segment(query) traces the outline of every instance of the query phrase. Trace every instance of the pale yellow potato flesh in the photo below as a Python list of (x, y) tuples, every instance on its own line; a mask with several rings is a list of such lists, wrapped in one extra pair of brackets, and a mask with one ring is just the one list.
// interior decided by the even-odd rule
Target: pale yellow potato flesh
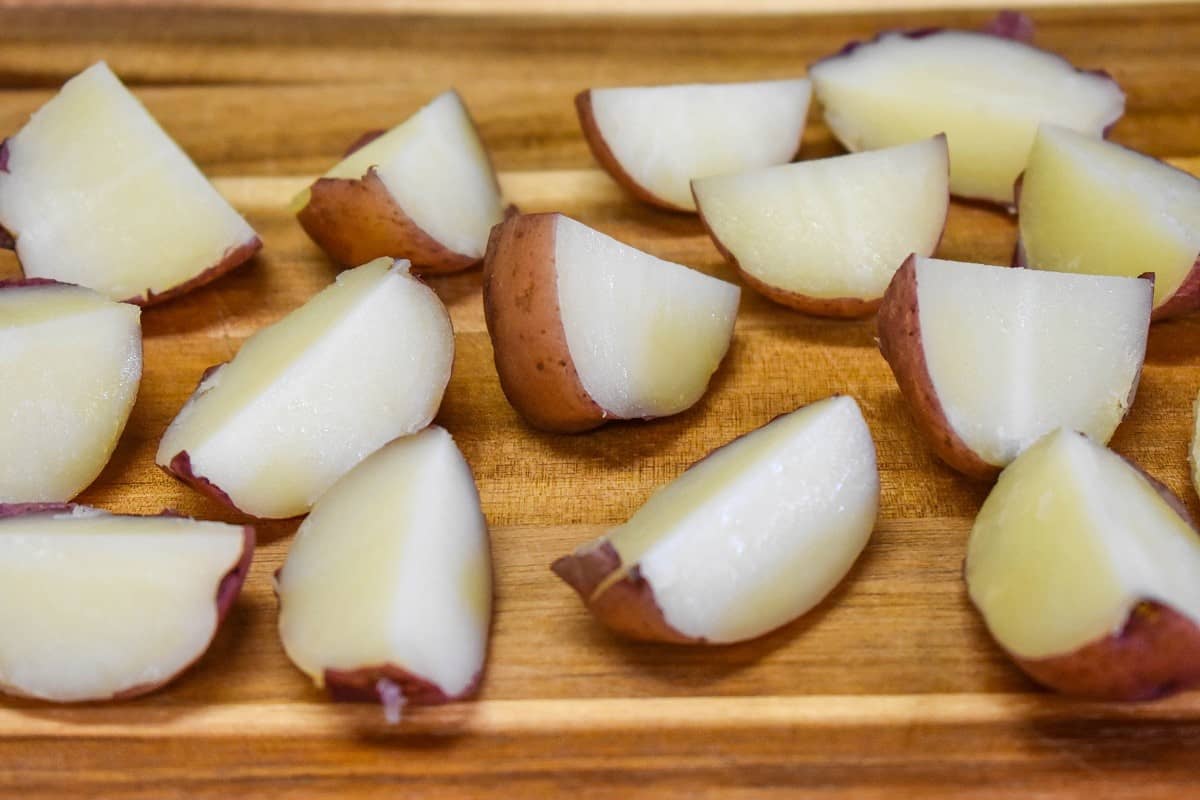
[(879, 481), (873, 440), (856, 402), (851, 397), (837, 396), (800, 408), (717, 450), (652, 495), (630, 520), (607, 535), (624, 567), (607, 582), (618, 580), (636, 566), (650, 585), (666, 622), (679, 633), (716, 643), (738, 641), (763, 634), (809, 611), (844, 577), (868, 541), (878, 513)]
[(503, 219), (503, 203), (490, 161), (467, 110), (456, 92), (449, 91), (440, 95), (405, 121), (351, 154), (328, 171), (324, 177), (354, 179), (362, 178), (372, 167), (396, 203), (426, 234), (454, 252), (473, 257), (483, 257), (491, 227)]
[(1023, 169), (1039, 122), (1052, 122), (1097, 137), (1124, 112), (1124, 96), (1117, 84), (1107, 77), (1077, 71), (1063, 59), (1021, 43), (981, 33), (946, 30), (915, 38), (892, 32), (860, 45), (849, 54), (828, 58), (810, 67), (814, 89), (824, 108), (825, 119), (837, 138), (851, 151), (875, 149), (915, 141), (945, 132), (948, 138), (951, 167), (950, 187), (954, 194), (1011, 204), (1014, 183)]
[(948, 207), (948, 157), (945, 138), (937, 137), (910, 144), (814, 161), (807, 161), (695, 181), (693, 187), (706, 223), (716, 240), (733, 255), (742, 270), (768, 285), (813, 298), (881, 299), (893, 274), (910, 254), (931, 256), (940, 238)]
[(8, 691), (55, 701), (106, 699), (119, 692), (169, 679), (201, 655), (217, 629), (217, 590), (224, 576), (240, 563), (245, 537), (242, 526), (167, 517), (122, 517), (91, 509), (74, 510), (0, 519), (0, 682)]
[(491, 614), (492, 587), (488, 535), (471, 471), (448, 432), (435, 426), (387, 445), (342, 478), (320, 499), (299, 529), (277, 582), (280, 603), (279, 632), (289, 658), (321, 687), (326, 669), (349, 670), (392, 664), (430, 682), (451, 698), (469, 690), (484, 665)]
[(25, 275), (89, 286), (119, 301), (167, 291), (218, 265), (228, 250), (255, 240), (255, 233), (102, 61), (74, 77), (8, 141), (8, 172), (0, 172), (0, 224), (16, 236), (16, 250)]
[(1080, 135), (1072, 131), (1047, 125), (1040, 128), (1022, 180), (1019, 225), (1027, 265), (1034, 268), (1095, 274), (1134, 276), (1153, 271), (1155, 277), (1155, 306), (1161, 305), (1177, 291), (1200, 257), (1200, 180), (1168, 165), (1115, 144)]
[(427, 426), (439, 407), (453, 361), (453, 334), (446, 311), (432, 290), (408, 274), (408, 263), (384, 258), (338, 274), (335, 282), (295, 311), (248, 339), (234, 359), (208, 376), (164, 434), (155, 460), (164, 467), (181, 451), (188, 452), (193, 472), (219, 487), (238, 508), (254, 516), (276, 518), (300, 515), (338, 478), (384, 443)]
[(0, 288), (0, 357), (5, 377), (0, 400), (0, 502), (61, 502), (73, 498), (98, 476), (110, 458), (127, 421), (138, 392), (142, 370), (140, 309), (81, 287), (54, 284)]
[(594, 89), (590, 93), (592, 113), (603, 141), (627, 174), (651, 193), (683, 209), (695, 209), (689, 183), (693, 179), (790, 162), (799, 149), (811, 95), (811, 83), (806, 79), (772, 81)]
[(966, 577), (969, 593), (998, 642), (1012, 654), (1029, 660), (1063, 655), (1122, 630), (1133, 607), (1143, 601), (1158, 601), (1200, 625), (1200, 538), (1165, 501), (1146, 478), (1113, 452), (1075, 432), (1059, 430), (1039, 440), (1003, 472), (976, 519), (967, 547)]
[(1003, 466), (1043, 435), (1061, 426), (1082, 431), (1101, 442), (1107, 442), (1127, 411), (1145, 353), (1151, 302), (1150, 282), (1140, 279), (1066, 274), (918, 258), (916, 268), (921, 342), (930, 379), (951, 428), (972, 451), (989, 464)]
[(596, 404), (618, 418), (656, 417), (677, 413), (692, 406), (702, 395), (729, 347), (741, 292), (737, 286), (632, 248), (565, 216), (558, 217), (555, 235), (555, 263), (560, 316), (571, 358), (582, 386)]

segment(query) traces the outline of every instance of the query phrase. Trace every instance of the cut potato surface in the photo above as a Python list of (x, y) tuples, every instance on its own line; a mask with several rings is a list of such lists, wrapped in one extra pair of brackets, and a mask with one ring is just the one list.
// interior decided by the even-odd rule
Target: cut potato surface
[(1200, 180), (1162, 162), (1123, 147), (1046, 124), (1040, 128), (1022, 178), (1019, 201), (1020, 242), (1025, 267), (1097, 274), (1134, 276), (1153, 271), (1155, 278), (1155, 319), (1200, 308)]
[(703, 395), (731, 340), (740, 294), (736, 286), (632, 248), (561, 214), (516, 216), (495, 229), (485, 266), (484, 301), (501, 384), (512, 405), (532, 424), (548, 430), (577, 431), (591, 429), (609, 419), (650, 418), (674, 414), (693, 406)]
[(698, 400), (728, 348), (741, 291), (736, 286), (632, 248), (568, 218), (560, 216), (555, 233), (558, 299), (568, 347), (584, 388), (595, 402), (619, 418), (633, 418), (669, 415), (687, 409)]
[(54, 281), (0, 282), (0, 360), (5, 366), (5, 387), (0, 396), (0, 502), (54, 502), (72, 499), (97, 477), (112, 455), (135, 401), (142, 372), (140, 309), (130, 304), (115, 302), (91, 290)]
[(809, 611), (838, 584), (864, 548), (875, 523), (880, 497), (873, 439), (854, 399), (838, 395), (783, 416), (711, 453), (661, 489), (625, 524), (554, 564), (554, 571), (575, 588), (600, 620), (619, 632), (638, 638), (685, 642), (727, 643), (760, 636)]
[(250, 258), (261, 244), (254, 232), (102, 61), (68, 81), (57, 95), (33, 115), (27, 125), (6, 141), (7, 165), (0, 170), (0, 225), (11, 233), (24, 274), (88, 286), (113, 298), (142, 304), (165, 299), (213, 279)]
[(692, 184), (701, 217), (719, 248), (733, 261), (750, 284), (771, 299), (806, 312), (836, 316), (861, 316), (875, 310), (893, 274), (910, 254), (931, 256), (940, 239), (947, 215), (949, 164), (945, 136), (938, 137), (897, 147), (698, 180)]
[(8, 693), (61, 702), (119, 699), (145, 693), (173, 679), (203, 654), (239, 591), (254, 550), (253, 528), (167, 516), (144, 517), (120, 516), (81, 506), (0, 506), (0, 686)]
[(384, 443), (427, 426), (436, 413), (450, 375), (453, 353), (453, 334), (445, 308), (430, 289), (408, 274), (408, 263), (381, 259), (340, 274), (334, 283), (297, 310), (248, 339), (233, 361), (211, 370), (163, 436), (156, 462), (186, 481), (249, 514), (259, 517), (281, 518), (306, 513), (318, 496), (343, 474)]
[[(970, 595), (997, 641), (1039, 680), (1065, 692), (1114, 697), (1154, 696), (1186, 676), (1200, 677), (1200, 538), (1175, 498), (1119, 456), (1079, 434), (1061, 430), (1045, 436), (1005, 470), (980, 511), (969, 539), (965, 574)], [(1162, 645), (1165, 652), (1153, 653), (1142, 640), (1154, 619), (1174, 626), (1179, 616), (1188, 622), (1184, 635)], [(1094, 661), (1087, 670), (1065, 659), (1084, 650)], [(1178, 657), (1166, 676), (1159, 672), (1172, 654)], [(1143, 628), (1135, 638), (1129, 627)]]
[(575, 100), (585, 138), (600, 164), (639, 199), (674, 210), (696, 210), (688, 182), (692, 179), (790, 162), (799, 151), (811, 94), (810, 81), (801, 79), (756, 82), (591, 89), (580, 94)]
[(1153, 283), (1143, 279), (1075, 275), (914, 258), (898, 271), (880, 309), (879, 343), (921, 428), (944, 460), (958, 470), (988, 478), (1044, 434), (1061, 426), (1079, 430), (1106, 443), (1133, 402), (1145, 350)]
[(836, 137), (851, 151), (888, 147), (945, 133), (948, 139), (951, 166), (950, 187), (953, 194), (1005, 204), (1014, 203), (1013, 184), (1023, 169), (1039, 122), (1058, 124), (1098, 138), (1124, 113), (1125, 97), (1118, 86), (1108, 75), (1080, 71), (1058, 56), (1003, 36), (955, 30), (889, 32), (867, 42), (853, 44), (810, 67), (810, 76), (829, 125)]
[(343, 264), (358, 264), (380, 256), (411, 259), (417, 272), (446, 272), (467, 267), (481, 260), (491, 227), (503, 218), (503, 206), (497, 179), (474, 124), (456, 91), (444, 92), (404, 122), (353, 151), (295, 200), (301, 223), (317, 243)]
[(477, 685), (484, 666), (491, 615), (492, 585), (488, 535), (471, 471), (448, 433), (435, 425), (415, 435), (393, 441), (356, 467), (322, 496), (300, 528), (276, 583), (280, 604), (279, 632), (290, 659), (319, 685), (340, 697), (376, 696), (395, 713), (398, 694), (411, 703), (443, 702), (470, 694)]

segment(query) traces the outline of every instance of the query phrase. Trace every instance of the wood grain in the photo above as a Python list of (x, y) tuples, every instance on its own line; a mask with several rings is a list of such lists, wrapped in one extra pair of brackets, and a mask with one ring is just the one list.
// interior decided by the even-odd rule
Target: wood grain
[[(188, 797), (601, 796), (784, 796), (802, 789), (828, 797), (1183, 797), (1195, 793), (1200, 693), (1133, 706), (1072, 703), (1038, 692), (994, 648), (965, 598), (960, 576), (964, 539), (987, 488), (941, 467), (918, 435), (875, 343), (874, 323), (808, 319), (745, 293), (730, 355), (699, 407), (651, 424), (617, 424), (583, 436), (552, 436), (525, 428), (500, 393), (482, 315), (478, 270), (430, 281), (449, 306), (458, 344), (453, 377), (438, 421), (454, 434), (475, 471), (495, 543), (497, 611), (489, 668), (479, 702), (419, 711), (394, 731), (369, 707), (330, 705), (286, 660), (277, 641), (270, 573), (281, 563), (296, 522), (268, 523), (244, 595), (210, 653), (177, 683), (144, 699), (116, 706), (53, 707), (10, 699), (0, 704), (0, 796)], [(237, 519), (153, 467), (156, 441), (208, 365), (230, 358), (249, 334), (304, 302), (337, 273), (284, 209), (289, 199), (364, 130), (393, 124), (449, 84), (461, 89), (498, 164), (505, 193), (526, 211), (562, 211), (659, 256), (734, 280), (696, 220), (636, 205), (595, 168), (577, 129), (570, 97), (586, 85), (797, 75), (816, 57), (885, 26), (979, 23), (980, 11), (848, 14), (811, 13), (829, 4), (775, 3), (806, 15), (662, 16), (679, 8), (672, 0), (640, 3), (660, 16), (584, 16), (540, 2), (503, 2), (485, 14), (464, 0), (435, 15), (422, 3), (357, 2), (347, 8), (316, 0), (190, 4), (183, 10), (115, 2), (32, 4), (0, 0), (0, 135), (16, 129), (64, 78), (104, 56), (262, 234), (265, 249), (250, 265), (180, 300), (144, 311), (145, 372), (138, 402), (113, 461), (80, 501), (131, 513), (169, 506), (206, 518)], [(858, 397), (877, 441), (883, 490), (881, 522), (849, 578), (812, 614), (762, 641), (700, 650), (625, 643), (601, 630), (547, 567), (554, 558), (628, 516), (652, 491), (709, 450), (782, 412), (840, 390)], [(1054, 8), (1037, 12), (1040, 41), (1088, 67), (1109, 67), (1130, 93), (1129, 112), (1115, 138), (1200, 172), (1200, 7)], [(1191, 401), (1200, 385), (1200, 316), (1154, 325), (1137, 405), (1112, 442), (1200, 510), (1186, 473)], [(1012, 218), (987, 208), (955, 203), (939, 257), (1007, 263), (1016, 237)], [(804, 141), (804, 158), (839, 152), (814, 110)], [(0, 254), (0, 277), (16, 272), (12, 255)]]

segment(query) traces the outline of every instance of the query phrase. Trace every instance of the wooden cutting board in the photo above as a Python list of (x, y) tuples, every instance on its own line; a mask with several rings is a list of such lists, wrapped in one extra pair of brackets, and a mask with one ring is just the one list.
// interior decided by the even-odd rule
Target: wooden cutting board
[[(942, 467), (919, 436), (875, 344), (874, 321), (832, 322), (796, 315), (745, 292), (733, 347), (704, 401), (687, 413), (654, 423), (614, 425), (583, 436), (550, 436), (525, 428), (500, 393), (482, 317), (479, 270), (431, 282), (450, 308), (457, 341), (454, 375), (438, 420), (454, 434), (475, 471), (495, 545), (496, 615), (489, 667), (478, 702), (413, 711), (401, 726), (389, 729), (373, 706), (333, 705), (288, 663), (277, 640), (270, 574), (283, 560), (296, 521), (266, 523), (247, 589), (210, 652), (176, 684), (136, 702), (63, 708), (6, 699), (0, 702), (0, 796), (187, 797), (629, 796), (643, 790), (662, 797), (786, 795), (802, 788), (830, 797), (1190, 797), (1200, 788), (1200, 692), (1148, 704), (1110, 705), (1060, 700), (1036, 689), (998, 652), (967, 603), (960, 574), (965, 536), (987, 489)], [(201, 517), (232, 520), (230, 513), (163, 475), (152, 464), (156, 441), (208, 365), (231, 358), (245, 337), (299, 305), (333, 278), (336, 271), (285, 210), (288, 199), (366, 129), (392, 126), (446, 86), (458, 87), (481, 126), (509, 198), (528, 211), (559, 210), (659, 256), (734, 279), (693, 217), (658, 212), (631, 201), (594, 165), (579, 134), (570, 98), (590, 85), (795, 76), (817, 57), (882, 28), (981, 24), (982, 10), (837, 13), (837, 3), (769, 2), (768, 13), (691, 14), (674, 0), (568, 6), (547, 2), (321, 2), (168, 3), (92, 2), (74, 4), (0, 1), (0, 135), (13, 131), (70, 75), (105, 57), (262, 235), (266, 248), (252, 264), (185, 298), (144, 312), (145, 372), (138, 402), (113, 461), (80, 500), (125, 513), (173, 508)], [(626, 643), (600, 629), (547, 567), (552, 559), (630, 515), (655, 488), (711, 449), (789, 409), (839, 391), (861, 402), (878, 445), (883, 507), (872, 542), (846, 581), (813, 614), (762, 640), (725, 648), (693, 649)], [(1108, 68), (1128, 91), (1129, 106), (1115, 139), (1200, 171), (1200, 6), (1107, 6), (1037, 9), (1038, 41), (1084, 66)], [(1186, 469), (1192, 400), (1200, 386), (1200, 317), (1154, 325), (1136, 406), (1112, 442), (1199, 509)], [(1014, 220), (999, 211), (955, 203), (940, 257), (1007, 264), (1015, 240)], [(804, 158), (840, 152), (814, 108), (804, 140)], [(15, 260), (3, 254), (0, 275), (16, 273)]]

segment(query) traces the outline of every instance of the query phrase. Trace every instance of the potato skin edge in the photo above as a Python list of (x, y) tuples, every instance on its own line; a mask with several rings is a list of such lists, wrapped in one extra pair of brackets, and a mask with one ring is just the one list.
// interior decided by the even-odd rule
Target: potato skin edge
[(619, 554), (608, 540), (603, 538), (553, 562), (551, 570), (577, 592), (592, 615), (611, 630), (632, 640), (681, 644), (705, 644), (705, 639), (683, 635), (668, 623), (655, 599), (653, 589), (635, 565), (621, 578), (597, 591), (609, 576), (618, 571), (622, 565)]
[(514, 215), (492, 229), (484, 259), (483, 292), (485, 319), (494, 351), (494, 359), (501, 386), (511, 405), (531, 426), (548, 432), (577, 433), (594, 429), (613, 417), (590, 398), (579, 379), (568, 347), (558, 304), (555, 258), (555, 232), (559, 214)]
[(935, 391), (925, 358), (920, 330), (915, 256), (910, 256), (895, 274), (886, 291), (878, 312), (878, 336), (880, 350), (896, 378), (900, 391), (907, 403), (918, 428), (929, 442), (936, 455), (950, 467), (970, 477), (982, 480), (994, 480), (1002, 468), (984, 461), (965, 444), (951, 426)]

